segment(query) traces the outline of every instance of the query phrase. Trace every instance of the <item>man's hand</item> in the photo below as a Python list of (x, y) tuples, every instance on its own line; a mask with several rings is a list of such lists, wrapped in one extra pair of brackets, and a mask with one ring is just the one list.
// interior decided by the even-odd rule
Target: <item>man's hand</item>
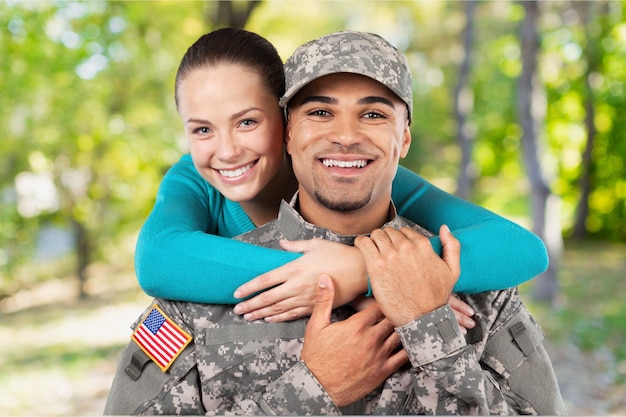
[(447, 304), (453, 288), (460, 274), (460, 244), (445, 225), (440, 228), (440, 238), (443, 248), (443, 259), (433, 251), (430, 241), (419, 233), (409, 228), (398, 230), (392, 228), (378, 229), (372, 232), (370, 237), (360, 236), (355, 241), (355, 245), (363, 253), (373, 293), (384, 315), (396, 328)]
[(319, 288), (313, 312), (306, 328), (301, 358), (339, 408), (345, 406), (363, 397), (379, 385), (390, 375), (408, 362), (408, 356), (401, 346), (392, 324), (384, 317), (379, 307), (374, 303), (344, 321), (330, 322), (335, 288), (329, 275), (322, 274), (319, 279)]

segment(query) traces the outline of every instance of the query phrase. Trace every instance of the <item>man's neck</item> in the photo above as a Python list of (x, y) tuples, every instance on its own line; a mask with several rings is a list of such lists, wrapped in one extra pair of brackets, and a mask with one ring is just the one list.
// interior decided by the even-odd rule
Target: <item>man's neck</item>
[(379, 228), (389, 221), (395, 216), (395, 212), (392, 207), (390, 195), (388, 199), (381, 199), (375, 204), (370, 204), (358, 210), (347, 212), (343, 212), (330, 209), (322, 205), (317, 201), (312, 199), (305, 193), (299, 193), (296, 209), (305, 221), (327, 229), (335, 233), (343, 235), (353, 235), (368, 234), (373, 230)]

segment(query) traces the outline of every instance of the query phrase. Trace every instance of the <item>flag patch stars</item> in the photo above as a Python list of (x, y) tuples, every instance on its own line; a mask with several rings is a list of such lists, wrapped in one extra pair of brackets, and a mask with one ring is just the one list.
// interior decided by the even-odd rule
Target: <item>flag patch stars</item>
[(132, 334), (131, 337), (137, 344), (153, 361), (164, 373), (169, 368), (174, 361), (190, 342), (193, 338), (172, 321), (156, 304), (152, 308)]

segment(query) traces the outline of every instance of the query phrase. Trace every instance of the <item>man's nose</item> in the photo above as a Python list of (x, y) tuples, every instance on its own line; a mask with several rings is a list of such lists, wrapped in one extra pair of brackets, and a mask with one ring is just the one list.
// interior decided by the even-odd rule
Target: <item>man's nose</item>
[(359, 127), (358, 121), (351, 117), (336, 117), (335, 122), (331, 128), (330, 136), (330, 140), (334, 143), (340, 144), (346, 146), (361, 142), (363, 137)]

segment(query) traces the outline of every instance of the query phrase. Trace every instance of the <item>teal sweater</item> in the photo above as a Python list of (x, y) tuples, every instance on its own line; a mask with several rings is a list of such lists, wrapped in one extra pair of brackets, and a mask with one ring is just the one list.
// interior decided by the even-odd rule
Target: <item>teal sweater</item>
[[(240, 205), (225, 198), (198, 174), (189, 155), (185, 155), (166, 174), (159, 189), (154, 207), (139, 234), (135, 256), (135, 267), (140, 286), (150, 296), (195, 302), (232, 304), (240, 301), (232, 296), (236, 288), (255, 277), (298, 258), (301, 254), (264, 248), (230, 239), (255, 227)], [(393, 199), (399, 214), (436, 233), (442, 224), (447, 224), (461, 244), (461, 275), (455, 287), (455, 292), (477, 292), (507, 288), (529, 280), (547, 268), (547, 253), (543, 242), (535, 235), (523, 228), (487, 210), (444, 192), (405, 168), (400, 167), (393, 183)], [(438, 236), (430, 239), (434, 250), (441, 255), (441, 246)]]

